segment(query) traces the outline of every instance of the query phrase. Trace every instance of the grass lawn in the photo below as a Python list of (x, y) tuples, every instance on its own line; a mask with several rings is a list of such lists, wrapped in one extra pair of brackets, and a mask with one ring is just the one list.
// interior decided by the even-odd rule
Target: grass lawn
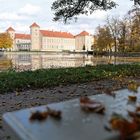
[(74, 68), (69, 68), (49, 69), (42, 69), (34, 71), (30, 71), (18, 72), (11, 70), (5, 72), (1, 72), (0, 75), (0, 94), (6, 93), (7, 92), (11, 92), (28, 89), (35, 89), (49, 87), (53, 86), (70, 84), (86, 82), (96, 80), (106, 79), (110, 79), (120, 77), (124, 78), (131, 77), (131, 78), (140, 77), (140, 62), (136, 64), (108, 65), (104, 65), (90, 66)]

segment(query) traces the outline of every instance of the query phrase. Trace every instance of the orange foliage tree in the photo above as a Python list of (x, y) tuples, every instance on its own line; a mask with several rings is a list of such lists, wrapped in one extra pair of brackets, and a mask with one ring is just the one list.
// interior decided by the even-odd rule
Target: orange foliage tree
[(0, 36), (0, 48), (3, 49), (11, 48), (13, 44), (13, 40), (11, 38), (9, 34), (5, 33), (1, 33)]

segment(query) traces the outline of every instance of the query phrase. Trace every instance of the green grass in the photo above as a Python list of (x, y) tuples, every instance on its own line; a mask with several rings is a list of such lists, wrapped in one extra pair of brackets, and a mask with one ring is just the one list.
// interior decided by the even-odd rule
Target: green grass
[(0, 94), (4, 94), (3, 93), (16, 91), (28, 89), (35, 89), (48, 87), (60, 85), (65, 84), (63, 85), (69, 84), (86, 82), (94, 80), (107, 79), (111, 79), (111, 78), (120, 76), (123, 77), (140, 77), (140, 65), (139, 63), (137, 64), (133, 64), (113, 65), (99, 65), (94, 67), (90, 66), (74, 68), (70, 68), (50, 69), (44, 69), (33, 71), (17, 72), (10, 70), (11, 71), (1, 72), (0, 75)]

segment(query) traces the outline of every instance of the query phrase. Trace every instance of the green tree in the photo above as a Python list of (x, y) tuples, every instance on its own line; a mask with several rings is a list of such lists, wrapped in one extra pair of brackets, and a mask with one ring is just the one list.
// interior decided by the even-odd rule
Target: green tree
[(3, 49), (11, 48), (13, 44), (13, 40), (11, 38), (9, 34), (5, 33), (1, 33), (0, 36), (0, 48), (5, 48)]
[[(58, 21), (61, 20), (65, 22), (67, 22), (67, 21), (72, 19), (73, 17), (76, 18), (81, 14), (87, 14), (85, 15), (91, 14), (96, 10), (106, 10), (111, 9), (117, 5), (115, 1), (116, 0), (56, 0), (52, 5), (52, 9), (55, 13), (54, 12), (55, 18), (54, 16), (54, 21)], [(135, 2), (133, 3), (136, 5), (140, 5), (140, 0), (130, 0)]]

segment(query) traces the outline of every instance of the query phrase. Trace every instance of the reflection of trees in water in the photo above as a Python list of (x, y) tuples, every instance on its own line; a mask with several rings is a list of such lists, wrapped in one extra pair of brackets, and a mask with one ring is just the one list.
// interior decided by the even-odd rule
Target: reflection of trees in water
[[(117, 57), (113, 56), (94, 56), (96, 57), (92, 57), (91, 60), (93, 63), (93, 65), (97, 66), (95, 65), (106, 64), (115, 64), (119, 63), (117, 64), (121, 63), (117, 60)], [(124, 61), (124, 63), (125, 63), (125, 62)]]
[(7, 70), (11, 68), (12, 68), (13, 64), (12, 66), (12, 60), (8, 59), (0, 59), (0, 71)]

